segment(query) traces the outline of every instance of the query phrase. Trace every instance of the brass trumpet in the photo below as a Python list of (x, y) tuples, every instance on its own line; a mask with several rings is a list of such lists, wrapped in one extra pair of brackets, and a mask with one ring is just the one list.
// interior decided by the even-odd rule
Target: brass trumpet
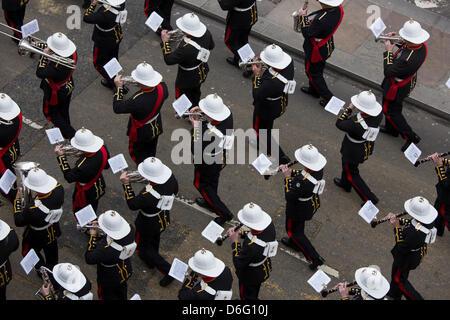
[(399, 36), (392, 36), (380, 35), (379, 37), (375, 39), (375, 42), (378, 42), (382, 40), (389, 40), (394, 43), (397, 44), (401, 44), (405, 41)]
[(127, 172), (127, 177), (129, 178), (130, 182), (137, 183), (142, 183), (147, 184), (148, 182), (148, 180), (141, 175), (138, 171), (130, 171), (132, 172)]
[(124, 84), (135, 85), (140, 85), (139, 83), (130, 76), (123, 76), (121, 79)]
[(251, 61), (243, 62), (239, 62), (239, 67), (243, 69), (245, 71), (251, 71), (251, 66), (254, 65), (261, 64), (262, 66), (262, 72), (263, 72), (270, 67), (270, 66), (263, 62), (264, 61), (259, 60), (257, 61)]
[[(300, 16), (297, 11), (294, 11), (292, 14), (294, 24), (293, 26), (293, 30), (298, 33), (301, 33), (300, 20)], [(304, 4), (302, 9), (305, 10), (308, 8), (309, 1), (307, 0), (306, 0)]]
[(69, 144), (63, 144), (61, 148), (61, 152), (62, 150), (66, 156), (71, 157), (78, 157), (84, 154), (84, 152), (76, 148)]
[[(199, 121), (207, 121), (207, 118), (206, 118), (204, 113), (202, 112), (186, 112), (182, 115), (185, 116), (199, 116)], [(181, 117), (177, 114), (175, 114), (176, 119), (180, 119)]]

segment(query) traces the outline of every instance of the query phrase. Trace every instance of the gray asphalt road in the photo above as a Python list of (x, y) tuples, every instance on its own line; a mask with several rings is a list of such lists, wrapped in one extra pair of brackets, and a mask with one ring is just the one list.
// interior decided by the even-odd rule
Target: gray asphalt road
[[(357, 215), (362, 202), (355, 193), (344, 193), (333, 185), (333, 178), (340, 175), (341, 166), (339, 150), (343, 135), (335, 126), (336, 117), (322, 109), (316, 100), (297, 91), (290, 99), (287, 111), (274, 125), (279, 128), (282, 147), (293, 158), (294, 150), (303, 145), (312, 143), (325, 155), (328, 161), (325, 171), (326, 189), (321, 198), (322, 206), (305, 230), (319, 253), (325, 258), (332, 285), (342, 280), (352, 281), (356, 268), (373, 264), (379, 265), (384, 275), (389, 279), (392, 260), (390, 251), (394, 244), (392, 228), (386, 224), (373, 229)], [(30, 4), (26, 20), (38, 18), (41, 31), (37, 36), (44, 38), (59, 30), (69, 35), (77, 45), (80, 58), (74, 77), (76, 86), (71, 105), (71, 118), (75, 128), (87, 127), (104, 139), (112, 155), (123, 153), (128, 163), (133, 164), (127, 153), (128, 140), (125, 134), (127, 117), (114, 114), (112, 110), (112, 93), (100, 85), (100, 79), (92, 64), (91, 27), (83, 24), (81, 30), (66, 30), (66, 8), (75, 1), (46, 0)], [(120, 62), (124, 69), (124, 74), (129, 74), (139, 62), (147, 61), (163, 75), (171, 94), (162, 111), (164, 132), (159, 141), (157, 156), (171, 167), (180, 184), (180, 194), (192, 200), (199, 195), (193, 186), (193, 165), (174, 166), (171, 162), (171, 151), (176, 142), (171, 140), (171, 133), (178, 128), (189, 128), (188, 123), (174, 119), (171, 103), (174, 99), (174, 83), (177, 67), (164, 65), (158, 38), (144, 25), (143, 4), (135, 0), (128, 4), (129, 18), (124, 30), (125, 38), (121, 46)], [(374, 154), (360, 169), (362, 175), (380, 199), (380, 218), (390, 211), (395, 212), (403, 211), (403, 201), (420, 194), (433, 202), (435, 198), (434, 184), (438, 181), (430, 163), (414, 168), (399, 150), (403, 142), (399, 139), (380, 135), (377, 141)], [(57, 165), (55, 156), (43, 129), (37, 130), (25, 124), (20, 139), (23, 152), (22, 160), (36, 161), (65, 187), (67, 196), (61, 223), (63, 234), (59, 241), (61, 262), (69, 261), (80, 266), (93, 282), (95, 291), (95, 267), (84, 264), (84, 254), (87, 244), (87, 236), (76, 231), (70, 208), (73, 186), (66, 183)], [(235, 215), (246, 203), (253, 201), (270, 213), (277, 227), (277, 238), (284, 236), (284, 210), (283, 179), (279, 176), (266, 181), (248, 164), (227, 166), (221, 174), (219, 194)], [(212, 93), (218, 93), (234, 114), (235, 128), (247, 129), (251, 127), (252, 112), (251, 81), (240, 76), (240, 71), (229, 66), (224, 60), (230, 54), (223, 43), (224, 25), (202, 17), (217, 44), (210, 57), (211, 72), (202, 88), (202, 96)], [(209, 215), (177, 201), (172, 210), (172, 224), (162, 236), (161, 253), (171, 262), (175, 257), (185, 262), (202, 247), (210, 250), (232, 268), (231, 249), (228, 242), (218, 248), (200, 235), (211, 219)], [(37, 60), (18, 56), (14, 44), (4, 37), (0, 51), (0, 91), (8, 93), (21, 106), (24, 116), (40, 126), (46, 123), (42, 114), (42, 94), (35, 73)], [(260, 298), (276, 300), (322, 300), (306, 281), (313, 275), (303, 257), (298, 257), (280, 243), (280, 251), (273, 261), (273, 271), (270, 278), (261, 289)], [(444, 237), (438, 238), (419, 268), (410, 274), (410, 280), (426, 299), (449, 299), (448, 282), (450, 271), (444, 267), (450, 263), (449, 233), (445, 233)], [(436, 151), (443, 152), (449, 149), (450, 123), (406, 104), (404, 114), (423, 140), (419, 145), (424, 156)], [(161, 288), (158, 283), (162, 276), (156, 270), (148, 270), (136, 255), (132, 258), (134, 273), (129, 282), (129, 298), (136, 292), (144, 299), (159, 300), (175, 300), (180, 284), (176, 281), (166, 288)], [(31, 300), (40, 283), (35, 274), (26, 275), (19, 264), (22, 257), (19, 250), (12, 255), (14, 278), (8, 288), (8, 298)], [(136, 214), (127, 209), (118, 175), (114, 175), (109, 171), (104, 174), (107, 182), (107, 193), (100, 203), (98, 214), (110, 209), (116, 209), (132, 224)], [(327, 73), (326, 79), (335, 95), (346, 101), (353, 95), (367, 88), (337, 74)], [(306, 83), (302, 60), (295, 58), (297, 89)], [(11, 205), (4, 205), (0, 210), (0, 218), (14, 226)], [(250, 44), (257, 54), (267, 44), (251, 39)], [(175, 20), (187, 11), (176, 5), (173, 10)], [(234, 291), (237, 299), (237, 279), (235, 278)], [(377, 97), (381, 99), (380, 91), (376, 91)], [(337, 295), (326, 299), (338, 299)], [(23, 228), (17, 228), (19, 235)], [(142, 188), (137, 184), (135, 190)]]

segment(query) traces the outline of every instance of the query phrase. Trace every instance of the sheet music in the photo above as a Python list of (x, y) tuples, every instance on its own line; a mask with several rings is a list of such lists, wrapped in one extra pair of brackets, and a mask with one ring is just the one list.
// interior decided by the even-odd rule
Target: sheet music
[(7, 194), (10, 192), (11, 188), (16, 181), (17, 179), (16, 175), (10, 170), (8, 168), (0, 179), (0, 187), (2, 191), (6, 194)]
[(446, 83), (446, 85), (450, 90), (450, 78), (449, 78)]
[(97, 219), (97, 217), (91, 205), (89, 205), (80, 210), (75, 213), (77, 219), (80, 226), (81, 227), (85, 226), (87, 224), (92, 221)]
[(146, 25), (152, 30), (155, 32), (157, 31), (164, 19), (155, 11), (149, 16), (150, 17), (146, 20), (145, 25)]
[(103, 68), (104, 68), (110, 78), (113, 79), (119, 72), (123, 70), (122, 66), (120, 64), (116, 58), (112, 58), (109, 62), (105, 64)]
[(46, 133), (48, 138), (51, 145), (64, 142), (64, 138), (59, 128), (53, 128), (46, 130)]
[(172, 105), (176, 112), (180, 117), (191, 108), (192, 104), (192, 103), (185, 94), (183, 94), (176, 100), (172, 103)]
[(242, 47), (237, 51), (242, 62), (246, 62), (252, 60), (255, 56), (255, 54), (248, 43)]
[(210, 242), (215, 243), (218, 237), (220, 237), (222, 233), (224, 230), (225, 229), (212, 220), (206, 227), (202, 232), (201, 235), (210, 241)]
[(39, 261), (39, 258), (36, 253), (34, 249), (31, 249), (27, 254), (21, 261), (20, 264), (28, 276), (29, 273)]
[(366, 222), (370, 224), (371, 222), (375, 217), (379, 211), (379, 209), (370, 201), (372, 200), (368, 200), (360, 210), (359, 209), (358, 215), (362, 217)]
[(333, 96), (329, 101), (325, 107), (325, 110), (332, 113), (336, 115), (338, 115), (340, 111), (344, 106), (345, 105), (345, 101)]
[(184, 282), (184, 280), (186, 273), (188, 269), (188, 265), (176, 258), (175, 257), (172, 263), (168, 274), (175, 279), (182, 283)]
[(252, 166), (262, 175), (264, 175), (266, 171), (272, 164), (272, 163), (264, 154), (260, 154), (260, 156), (253, 161)]
[(114, 174), (115, 174), (129, 167), (125, 159), (123, 154), (122, 153), (108, 159), (108, 162), (110, 166), (113, 173)]
[(378, 38), (383, 32), (386, 28), (386, 26), (383, 21), (379, 16), (375, 21), (369, 28), (372, 32), (374, 34), (375, 38)]
[(422, 152), (414, 143), (411, 143), (409, 147), (406, 149), (404, 153), (406, 158), (413, 164), (417, 163), (416, 162), (419, 158)]
[(319, 293), (326, 288), (326, 287), (331, 280), (331, 278), (326, 275), (323, 271), (319, 269), (307, 282), (312, 286), (315, 291)]
[(129, 299), (132, 300), (142, 300), (139, 294), (135, 294)]
[(26, 38), (31, 35), (38, 32), (39, 31), (39, 27), (37, 19), (34, 19), (21, 27), (22, 37), (22, 38)]

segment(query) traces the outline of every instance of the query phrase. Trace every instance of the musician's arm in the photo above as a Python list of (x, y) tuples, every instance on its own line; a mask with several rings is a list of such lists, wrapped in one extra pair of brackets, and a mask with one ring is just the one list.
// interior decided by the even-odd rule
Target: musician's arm
[(37, 207), (31, 206), (26, 207), (28, 208), (23, 208), (22, 205), (21, 200), (18, 196), (14, 201), (14, 221), (16, 226), (19, 227), (24, 227), (31, 223), (29, 222), (27, 216), (28, 218), (29, 214), (28, 211), (31, 210)]
[(8, 237), (7, 246), (8, 249), (7, 250), (11, 253), (17, 250), (19, 247), (20, 242), (18, 237), (17, 234), (13, 228), (10, 228), (10, 231), (7, 237)]
[(290, 178), (285, 178), (285, 197), (286, 201), (297, 200), (300, 195), (302, 187), (302, 177), (288, 177)]
[(104, 13), (101, 9), (96, 11), (95, 12), (96, 6), (96, 5), (91, 3), (91, 5), (87, 8), (83, 17), (83, 20), (85, 23), (92, 24), (104, 23), (108, 21), (107, 20)]
[(227, 10), (225, 11), (231, 10), (239, 4), (239, 1), (237, 0), (218, 0), (218, 2), (222, 10)]
[(186, 55), (184, 48), (185, 47), (180, 47), (180, 46), (173, 51), (173, 49), (169, 41), (161, 41), (161, 46), (163, 54), (163, 58), (166, 64), (169, 65), (173, 65), (182, 63), (185, 59)]
[(441, 184), (441, 185), (445, 187), (443, 188), (450, 189), (450, 183), (448, 178), (447, 175), (446, 169), (443, 162), (443, 164), (439, 165), (436, 166), (435, 169), (436, 172), (439, 180), (439, 184)]
[(102, 250), (97, 250), (98, 244), (100, 240), (98, 236), (94, 235), (90, 235), (90, 236), (87, 249), (85, 253), (85, 260), (87, 264), (95, 265), (96, 264), (101, 263), (104, 259)]
[(133, 98), (128, 99), (124, 101), (124, 91), (123, 87), (117, 87), (113, 99), (113, 109), (114, 113), (119, 114), (123, 114), (132, 113), (136, 111), (139, 107), (139, 106)]
[(394, 60), (394, 56), (393, 52), (389, 51), (384, 51), (384, 76), (389, 78), (391, 77), (406, 78), (414, 74), (417, 70), (417, 63), (415, 59), (414, 52), (411, 58), (407, 61), (401, 58)]
[(43, 55), (39, 61), (39, 63), (36, 72), (36, 76), (41, 79), (54, 79), (58, 77), (60, 73), (60, 71), (53, 66), (54, 65), (49, 64), (49, 59), (44, 56)]
[(239, 278), (240, 273), (251, 263), (253, 256), (253, 255), (249, 246), (246, 247), (242, 247), (240, 242), (235, 241), (231, 244), (233, 255), (233, 263), (235, 267), (236, 271), (236, 273)]

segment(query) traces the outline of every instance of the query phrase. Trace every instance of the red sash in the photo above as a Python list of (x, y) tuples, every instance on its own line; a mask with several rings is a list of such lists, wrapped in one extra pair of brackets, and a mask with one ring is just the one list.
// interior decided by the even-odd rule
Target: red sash
[[(418, 73), (414, 73), (414, 74), (407, 78), (397, 83), (394, 76), (390, 78), (391, 84), (391, 85), (385, 98), (386, 100), (391, 101), (395, 100), (395, 99), (397, 95), (398, 89), (408, 84), (413, 78)], [(423, 44), (425, 47), (426, 53), (425, 58), (421, 65), (420, 64), (419, 69), (425, 61), (427, 56), (428, 50), (427, 46), (424, 42)], [(394, 55), (394, 58), (406, 45), (405, 43), (404, 45), (400, 47)]]
[(135, 157), (132, 154), (133, 147), (134, 143), (138, 140), (137, 129), (143, 127), (154, 115), (159, 108), (162, 102), (163, 98), (163, 88), (161, 84), (158, 84), (156, 88), (157, 88), (157, 94), (158, 94), (156, 103), (154, 108), (152, 112), (144, 119), (140, 121), (135, 120), (132, 115), (130, 115), (131, 119), (131, 126), (129, 134), (129, 152), (133, 160), (135, 161)]
[(324, 60), (320, 54), (320, 50), (319, 49), (327, 43), (332, 37), (337, 30), (342, 21), (344, 13), (343, 10), (342, 5), (338, 5), (341, 12), (340, 20), (339, 21), (335, 28), (330, 35), (326, 38), (317, 43), (315, 39), (314, 38), (310, 38), (310, 42), (312, 43), (313, 47), (312, 55), (311, 58), (311, 62), (313, 63), (317, 63)]
[(106, 150), (104, 146), (99, 150), (101, 151), (103, 156), (102, 163), (101, 167), (95, 178), (90, 181), (84, 185), (83, 186), (78, 182), (75, 184), (76, 192), (72, 210), (74, 211), (76, 207), (81, 208), (86, 207), (87, 203), (85, 192), (93, 186), (99, 178), (102, 172), (106, 165), (107, 161), (107, 154)]
[(2, 149), (0, 151), (0, 174), (3, 175), (6, 170), (6, 167), (2, 159), (2, 158), (7, 151), (8, 151), (18, 138), (19, 134), (21, 130), (22, 124), (22, 115), (20, 112), (18, 116), (20, 120), (19, 124), (19, 128), (16, 135), (12, 141), (6, 146)]
[[(62, 81), (58, 83), (54, 82), (52, 79), (48, 79), (48, 82), (52, 90), (51, 95), (50, 102), (49, 100), (50, 105), (56, 105), (58, 102), (58, 95), (57, 97), (58, 92), (62, 86), (63, 85), (68, 81), (69, 81), (72, 76), (74, 69), (70, 69), (72, 70), (67, 78)], [(76, 65), (77, 60), (77, 56), (76, 51), (73, 55), (74, 65)]]

